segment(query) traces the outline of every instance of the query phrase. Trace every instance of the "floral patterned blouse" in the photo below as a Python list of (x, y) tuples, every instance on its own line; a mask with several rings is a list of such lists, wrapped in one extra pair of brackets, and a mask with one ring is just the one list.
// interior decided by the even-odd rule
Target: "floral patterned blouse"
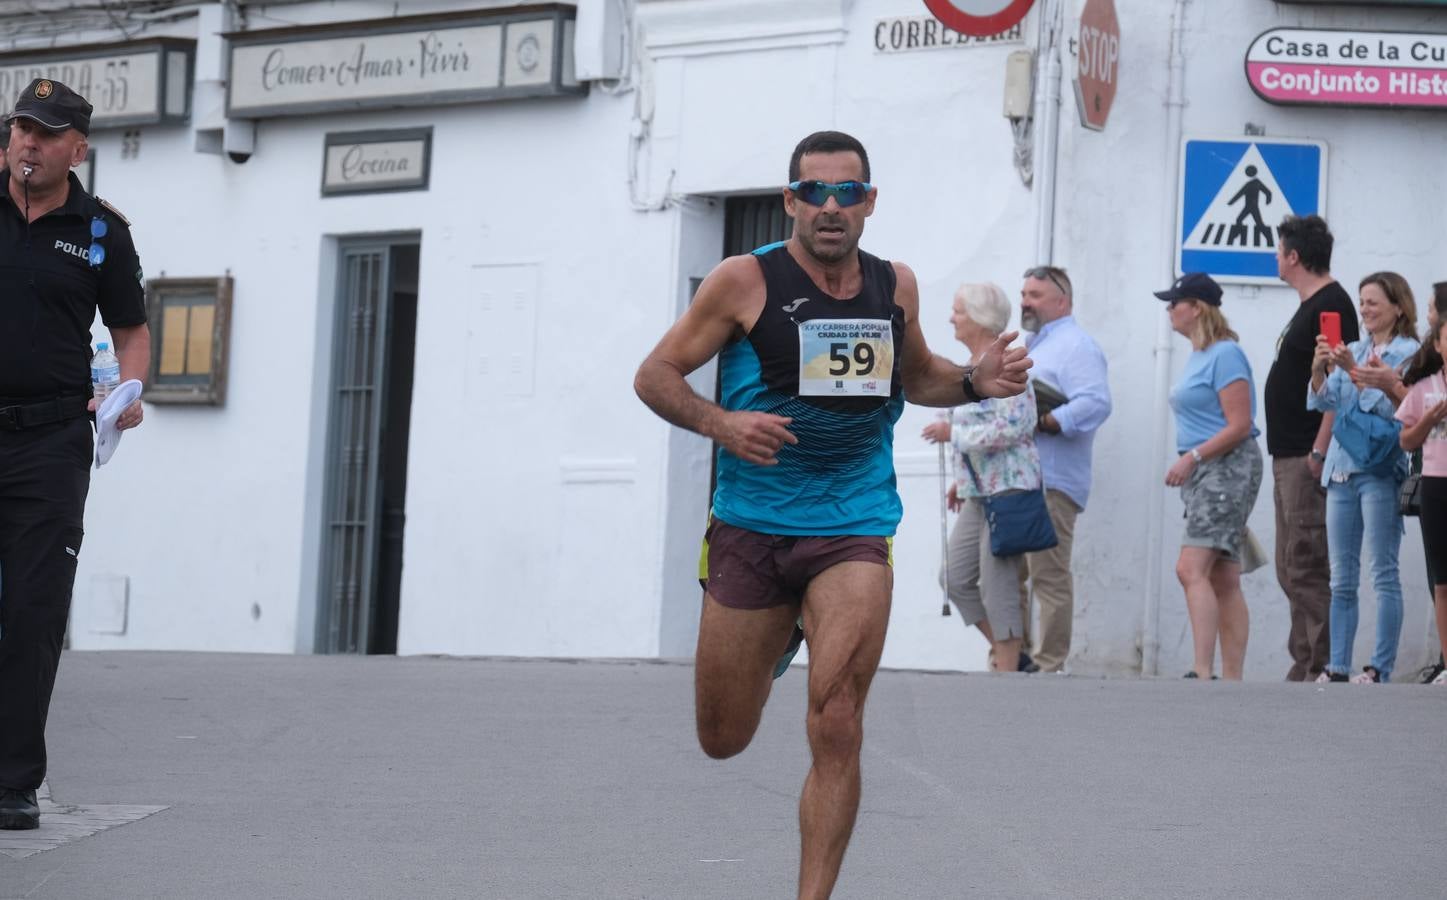
[(1033, 387), (1028, 386), (1022, 394), (1006, 399), (992, 398), (954, 408), (950, 413), (952, 443), (956, 451), (955, 493), (960, 500), (981, 496), (963, 461), (963, 455), (967, 454), (986, 496), (1012, 490), (1033, 490), (1041, 487), (1041, 467), (1034, 436), (1037, 424), (1037, 410)]

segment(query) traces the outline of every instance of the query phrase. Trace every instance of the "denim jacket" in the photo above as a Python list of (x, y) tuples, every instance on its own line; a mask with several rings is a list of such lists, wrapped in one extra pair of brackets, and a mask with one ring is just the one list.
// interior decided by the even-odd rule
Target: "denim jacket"
[[(1306, 408), (1323, 412), (1338, 412), (1356, 404), (1361, 411), (1379, 416), (1390, 421), (1394, 420), (1395, 408), (1383, 391), (1373, 388), (1359, 390), (1346, 371), (1338, 367), (1329, 373), (1320, 392), (1312, 391), (1308, 385)], [(1351, 456), (1344, 451), (1333, 435), (1323, 466), (1322, 484), (1327, 487), (1333, 480), (1342, 481), (1359, 470)], [(1419, 341), (1399, 335), (1393, 338), (1380, 355), (1382, 363), (1397, 370), (1419, 349)], [(1369, 335), (1348, 345), (1357, 365), (1364, 365), (1371, 356), (1373, 345)], [(1400, 481), (1408, 469), (1408, 458), (1403, 452), (1397, 464), (1397, 477)]]

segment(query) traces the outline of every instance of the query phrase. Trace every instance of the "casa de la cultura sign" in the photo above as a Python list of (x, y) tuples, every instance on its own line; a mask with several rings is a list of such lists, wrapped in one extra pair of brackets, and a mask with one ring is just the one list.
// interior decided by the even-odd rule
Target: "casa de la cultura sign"
[(177, 38), (158, 38), (132, 42), (71, 46), (59, 49), (0, 54), (0, 117), (7, 116), (20, 92), (35, 78), (45, 78), (65, 84), (93, 104), (92, 129), (184, 122), (189, 114), (195, 41)]
[(575, 8), (555, 3), (462, 14), (431, 15), (231, 33), (227, 113), (232, 118), (252, 119), (371, 108), (416, 107), (517, 98), (579, 95), (588, 89), (574, 77), (572, 48)]
[(1447, 109), (1447, 34), (1326, 29), (1276, 28), (1260, 34), (1247, 51), (1245, 63), (1247, 80), (1257, 95), (1268, 102), (1286, 105)]

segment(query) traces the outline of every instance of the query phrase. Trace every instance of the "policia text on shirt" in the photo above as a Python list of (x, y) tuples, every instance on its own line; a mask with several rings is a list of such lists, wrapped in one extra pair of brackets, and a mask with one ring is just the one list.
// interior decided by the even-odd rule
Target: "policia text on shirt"
[[(70, 169), (85, 158), (92, 106), (60, 82), (38, 78), (22, 91), (7, 121), (12, 128), (0, 177), (0, 828), (35, 828), (39, 820), (35, 793), (46, 773), (45, 724), (64, 634), (83, 533), (83, 518), (93, 447), (89, 369), (91, 325), (98, 309), (117, 349), (122, 379), (145, 378), (150, 352), (139, 263), (126, 220), (112, 208), (87, 194)], [(121, 415), (118, 427), (134, 427), (142, 419), (139, 401)]]

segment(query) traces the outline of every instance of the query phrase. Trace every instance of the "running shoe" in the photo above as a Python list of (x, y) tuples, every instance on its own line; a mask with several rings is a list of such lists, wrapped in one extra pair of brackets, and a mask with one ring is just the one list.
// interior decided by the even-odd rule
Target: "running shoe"
[(1434, 680), (1430, 683), (1433, 685), (1447, 685), (1447, 669), (1438, 673)]
[(1446, 670), (1440, 661), (1429, 666), (1422, 671), (1419, 682), (1423, 684), (1431, 684), (1444, 683), (1439, 680)]
[(802, 626), (802, 616), (797, 622), (787, 647), (784, 653), (776, 664), (773, 674), (774, 679), (781, 677), (788, 669), (802, 644), (804, 637)]
[(1350, 679), (1352, 684), (1373, 684), (1380, 683), (1381, 679), (1379, 670), (1369, 665), (1364, 667), (1362, 673)]
[(1351, 680), (1347, 674), (1324, 671), (1315, 679), (1315, 683), (1322, 684), (1337, 682), (1347, 682)]

